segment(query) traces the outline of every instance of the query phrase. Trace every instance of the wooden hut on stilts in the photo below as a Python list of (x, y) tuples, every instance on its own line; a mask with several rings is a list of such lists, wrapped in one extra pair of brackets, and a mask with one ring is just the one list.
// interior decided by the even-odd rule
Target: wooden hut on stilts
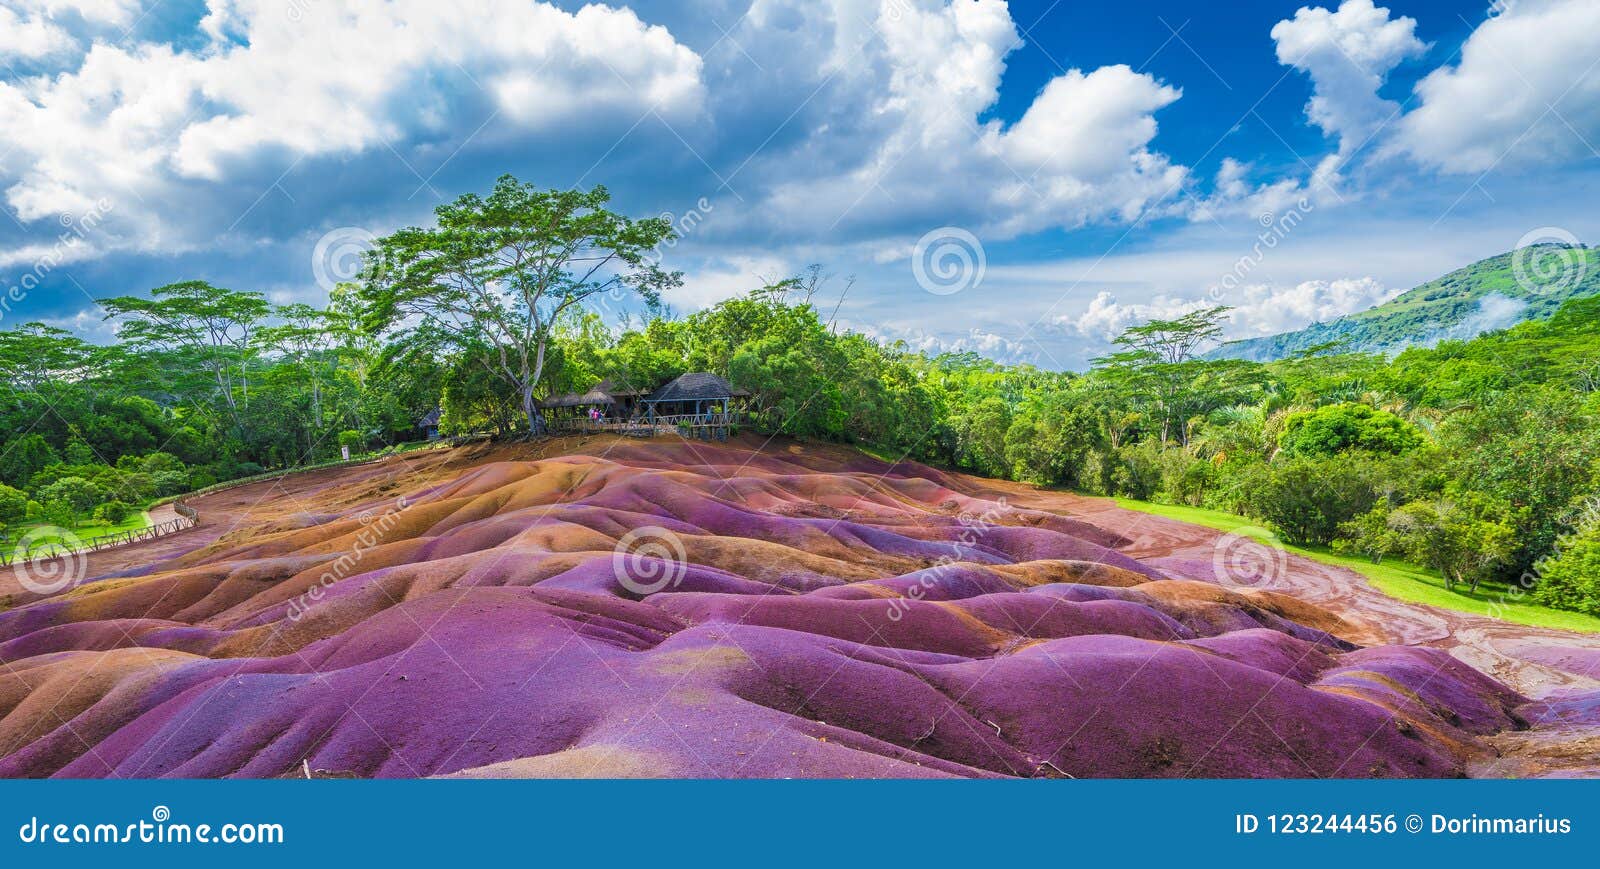
[(684, 374), (653, 390), (641, 390), (618, 387), (610, 380), (602, 380), (585, 392), (552, 397), (540, 403), (552, 432), (608, 432), (640, 436), (677, 433), (685, 437), (707, 440), (726, 440), (733, 426), (741, 422), (748, 393), (713, 373), (693, 372)]
[(652, 392), (640, 401), (650, 425), (656, 427), (671, 426), (688, 438), (726, 440), (741, 408), (749, 393), (714, 373), (694, 372), (681, 375)]

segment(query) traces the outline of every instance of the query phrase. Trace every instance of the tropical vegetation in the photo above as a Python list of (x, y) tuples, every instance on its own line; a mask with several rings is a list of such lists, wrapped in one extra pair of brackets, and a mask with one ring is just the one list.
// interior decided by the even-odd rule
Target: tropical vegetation
[(1227, 309), (1218, 307), (1133, 326), (1085, 373), (1003, 364), (969, 353), (930, 354), (840, 328), (812, 302), (827, 280), (817, 267), (683, 317), (661, 307), (661, 297), (682, 279), (658, 264), (674, 228), (657, 219), (634, 220), (610, 211), (607, 191), (542, 191), (505, 177), (487, 197), (469, 195), (439, 209), (436, 227), (403, 229), (378, 242), (359, 281), (335, 288), (324, 306), (271, 304), (264, 294), (191, 280), (102, 301), (119, 339), (102, 347), (37, 322), (0, 333), (0, 422), (10, 434), (0, 446), (0, 522), (12, 532), (33, 523), (115, 522), (154, 499), (249, 475), (397, 445), (420, 437), (416, 423), (438, 407), (445, 434), (487, 431), (509, 437), (543, 436), (541, 397), (587, 389), (601, 379), (647, 387), (689, 370), (717, 372), (752, 393), (748, 428), (761, 433), (835, 441), (987, 476), (1225, 512), (1265, 525), (1292, 545), (1326, 547), (1374, 561), (1400, 559), (1433, 569), (1463, 595), (1491, 586), (1548, 606), (1600, 615), (1600, 296), (1573, 296), (1549, 316), (1467, 340), (1447, 340), (1388, 356), (1319, 345), (1269, 363), (1208, 357)]

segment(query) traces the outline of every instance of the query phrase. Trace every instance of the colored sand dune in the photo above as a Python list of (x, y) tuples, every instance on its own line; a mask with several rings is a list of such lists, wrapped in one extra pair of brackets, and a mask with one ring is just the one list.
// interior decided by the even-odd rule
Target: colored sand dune
[(350, 775), (361, 776), (1456, 776), (1492, 753), (1489, 736), (1521, 727), (1522, 696), (1438, 648), (1374, 645), (1369, 629), (1295, 596), (1208, 581), (1206, 562), (1131, 558), (1129, 538), (1091, 521), (1023, 505), (974, 480), (833, 450), (598, 439), (543, 460), (513, 451), (410, 468), (404, 460), (296, 489), (259, 489), (250, 521), (208, 545), (0, 610), (0, 775), (90, 777)]

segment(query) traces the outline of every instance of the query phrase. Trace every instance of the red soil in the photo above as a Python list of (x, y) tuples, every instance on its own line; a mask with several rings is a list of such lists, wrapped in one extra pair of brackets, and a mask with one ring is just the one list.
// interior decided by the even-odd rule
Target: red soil
[[(1114, 503), (872, 460), (843, 448), (739, 440), (727, 446), (593, 437), (529, 445), (428, 452), (229, 489), (193, 500), (201, 526), (162, 539), (89, 556), (85, 585), (41, 600), (10, 581), (0, 628), (0, 776), (295, 776), (305, 764), (326, 774), (538, 776), (627, 775), (702, 776), (1410, 776), (1580, 774), (1592, 771), (1600, 638), (1529, 628), (1392, 600), (1351, 572), (1290, 556), (1258, 587), (1230, 587), (1217, 570), (1220, 533), (1118, 508)], [(642, 532), (660, 556), (618, 560), (616, 549)]]

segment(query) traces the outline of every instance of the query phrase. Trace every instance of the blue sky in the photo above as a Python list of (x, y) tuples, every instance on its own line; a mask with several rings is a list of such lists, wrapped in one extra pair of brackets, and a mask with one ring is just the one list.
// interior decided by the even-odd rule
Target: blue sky
[(191, 278), (315, 303), (370, 236), (428, 220), (432, 207), (508, 172), (546, 186), (607, 184), (619, 208), (638, 215), (674, 214), (685, 237), (662, 258), (687, 277), (672, 306), (686, 312), (819, 262), (832, 277), (817, 299), (849, 327), (934, 350), (965, 349), (1053, 368), (1081, 368), (1121, 326), (1215, 302), (1236, 306), (1230, 335), (1268, 334), (1366, 307), (1453, 268), (1532, 240), (1595, 239), (1600, 92), (1600, 4), (1583, 0), (1203, 4), (888, 0), (723, 0), (596, 5), (503, 0), (348, 2), (313, 0), (5, 0), (0, 3), (0, 200), (8, 215), (0, 230), (0, 327), (41, 319), (104, 341), (109, 335), (93, 300)]

